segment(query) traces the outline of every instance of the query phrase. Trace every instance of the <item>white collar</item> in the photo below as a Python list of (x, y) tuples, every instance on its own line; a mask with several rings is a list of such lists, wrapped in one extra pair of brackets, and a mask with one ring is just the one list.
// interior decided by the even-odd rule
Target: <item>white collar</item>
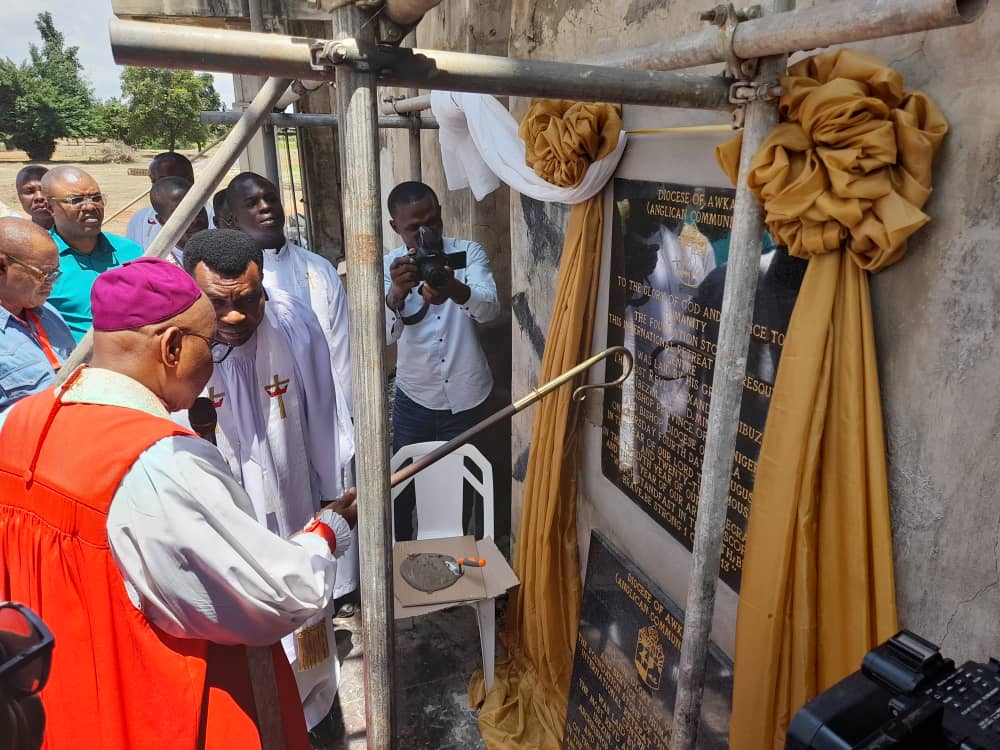
[(279, 248), (264, 249), (263, 251), (265, 254), (278, 256), (280, 257), (283, 253), (287, 255), (287, 251), (289, 248), (289, 243), (286, 239), (286, 242)]
[(169, 419), (169, 412), (163, 403), (153, 392), (137, 381), (123, 374), (107, 369), (84, 366), (75, 377), (70, 376), (68, 388), (64, 386), (59, 388), (59, 397), (63, 403), (82, 403), (115, 406), (130, 408), (147, 413), (153, 416)]

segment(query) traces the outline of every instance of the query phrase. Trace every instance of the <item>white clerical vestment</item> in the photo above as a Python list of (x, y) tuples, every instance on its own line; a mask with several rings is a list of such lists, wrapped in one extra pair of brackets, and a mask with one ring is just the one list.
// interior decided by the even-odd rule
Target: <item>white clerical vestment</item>
[(324, 333), (330, 353), (337, 390), (338, 422), (341, 464), (346, 464), (354, 453), (354, 432), (351, 418), (353, 411), (349, 333), (349, 318), (346, 292), (336, 270), (328, 260), (291, 242), (287, 242), (280, 250), (264, 250), (264, 285), (269, 289), (278, 289), (307, 304), (314, 312)]
[[(280, 291), (269, 288), (263, 321), (249, 341), (234, 349), (223, 363), (217, 364), (205, 394), (212, 400), (218, 415), (218, 445), (251, 500), (259, 522), (285, 538), (301, 529), (319, 509), (321, 501), (336, 499), (343, 491), (338, 451), (337, 418), (337, 401), (327, 344), (315, 316), (305, 305)], [(330, 610), (282, 641), (296, 676), (308, 726), (312, 727), (328, 713), (335, 697), (340, 676)], [(297, 640), (310, 640), (302, 635), (312, 624), (326, 623), (328, 654), (316, 664), (316, 653), (307, 654), (296, 647)]]
[[(355, 449), (354, 440), (351, 359), (349, 336), (349, 317), (346, 291), (333, 265), (325, 258), (289, 241), (278, 250), (265, 250), (263, 282), (268, 289), (278, 289), (307, 304), (314, 312), (324, 333), (330, 353), (337, 394), (339, 456), (342, 469), (348, 472)], [(353, 543), (338, 567), (334, 597), (341, 597), (357, 589), (360, 579), (357, 529), (353, 529)], [(351, 483), (354, 478), (347, 476), (347, 484)]]

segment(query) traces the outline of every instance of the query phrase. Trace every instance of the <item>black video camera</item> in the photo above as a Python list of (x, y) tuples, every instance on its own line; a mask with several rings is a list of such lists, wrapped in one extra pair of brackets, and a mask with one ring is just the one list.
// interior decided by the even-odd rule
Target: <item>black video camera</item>
[(942, 748), (961, 750), (994, 750), (1000, 747), (1000, 662), (991, 658), (989, 663), (968, 662), (956, 669), (953, 660), (943, 658), (935, 645), (905, 630), (865, 655), (861, 668), (805, 705), (793, 718), (786, 738), (786, 750), (935, 750)]
[(444, 291), (449, 281), (449, 274), (445, 269), (445, 265), (453, 270), (465, 268), (467, 261), (465, 252), (445, 253), (442, 236), (428, 227), (422, 225), (418, 230), (419, 241), (413, 257), (416, 263), (420, 279), (439, 292)]

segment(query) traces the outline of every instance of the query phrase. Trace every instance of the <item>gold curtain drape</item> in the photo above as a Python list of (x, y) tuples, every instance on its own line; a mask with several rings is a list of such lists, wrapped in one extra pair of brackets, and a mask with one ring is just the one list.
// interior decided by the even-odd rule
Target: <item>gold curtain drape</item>
[[(764, 205), (768, 230), (792, 255), (810, 260), (785, 340), (758, 464), (743, 571), (736, 635), (734, 702), (729, 740), (732, 750), (780, 750), (791, 718), (804, 703), (858, 667), (865, 652), (897, 630), (884, 437), (867, 271), (876, 272), (902, 258), (907, 237), (929, 220), (921, 210), (930, 193), (932, 158), (948, 129), (944, 116), (924, 94), (904, 92), (900, 74), (871, 57), (848, 49), (807, 58), (789, 69), (779, 107), (782, 119), (754, 157), (747, 182)], [(717, 150), (720, 165), (735, 183), (738, 168), (740, 136)]]
[[(569, 384), (536, 405), (521, 518), (518, 528), (514, 566), (521, 585), (511, 594), (503, 639), (509, 655), (497, 663), (494, 687), (487, 695), (481, 672), (475, 675), (470, 686), (470, 703), (480, 707), (479, 723), (484, 742), (492, 750), (513, 748), (557, 750), (561, 744), (579, 613), (581, 590), (576, 532), (577, 445), (575, 428), (576, 408), (571, 399), (572, 389)], [(603, 208), (601, 194), (573, 207), (566, 233), (555, 291), (555, 302), (539, 376), (540, 383), (553, 378), (590, 355), (603, 235)], [(538, 99), (521, 122), (520, 134), (527, 147), (527, 163), (544, 179), (565, 187), (578, 184), (590, 163), (610, 153), (617, 144), (622, 125), (619, 106)]]

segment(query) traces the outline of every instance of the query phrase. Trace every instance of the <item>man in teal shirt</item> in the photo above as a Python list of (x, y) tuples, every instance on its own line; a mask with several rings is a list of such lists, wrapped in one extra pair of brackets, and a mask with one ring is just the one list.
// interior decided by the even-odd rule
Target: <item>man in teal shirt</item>
[(61, 274), (54, 286), (48, 301), (60, 314), (70, 328), (74, 338), (78, 342), (92, 325), (90, 293), (94, 281), (100, 273), (119, 266), (142, 255), (144, 251), (138, 244), (124, 237), (101, 231), (106, 201), (96, 181), (81, 169), (71, 166), (58, 166), (46, 173), (42, 180), (42, 190), (48, 202), (55, 223), (50, 231), (59, 251), (59, 263)]

